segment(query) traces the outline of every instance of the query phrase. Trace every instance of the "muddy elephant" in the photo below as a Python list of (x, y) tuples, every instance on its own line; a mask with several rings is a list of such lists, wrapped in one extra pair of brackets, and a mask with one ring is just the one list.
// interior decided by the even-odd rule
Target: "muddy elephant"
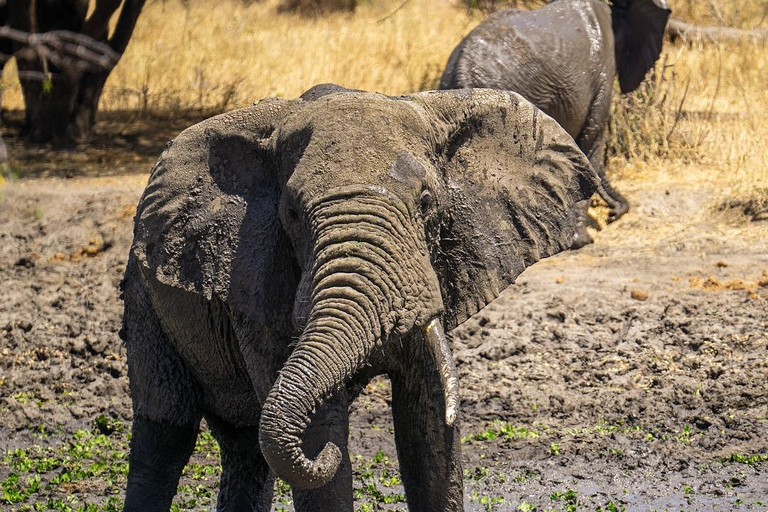
[(569, 247), (573, 232), (572, 206), (593, 194), (598, 180), (586, 157), (554, 121), (513, 92), (482, 90), (421, 93), (395, 98), (320, 85), (297, 100), (266, 99), (254, 106), (218, 116), (185, 130), (169, 145), (153, 169), (136, 214), (134, 237), (123, 286), (125, 311), (122, 335), (126, 343), (134, 418), (125, 511), (168, 510), (182, 470), (193, 449), (202, 416), (221, 446), (222, 469), (218, 510), (270, 510), (275, 473), (292, 485), (297, 511), (352, 511), (352, 478), (347, 444), (349, 403), (375, 375), (386, 374), (391, 379), (393, 417), (402, 477), (411, 511), (462, 511), (462, 477), (458, 429), (458, 382), (446, 332), (489, 303), (530, 264)]
[[(574, 138), (601, 178), (599, 194), (610, 208), (608, 222), (614, 222), (629, 210), (629, 203), (609, 182), (605, 170), (606, 133), (609, 122), (614, 78), (618, 76), (621, 91), (626, 94), (637, 88), (660, 55), (666, 24), (671, 12), (665, 0), (614, 0), (610, 6), (601, 0), (556, 0), (541, 8), (530, 11), (505, 10), (495, 13), (473, 30), (452, 52), (440, 81), (440, 89), (482, 87), (516, 91), (552, 117)], [(583, 205), (584, 210), (573, 249), (593, 242), (586, 229), (586, 201)]]

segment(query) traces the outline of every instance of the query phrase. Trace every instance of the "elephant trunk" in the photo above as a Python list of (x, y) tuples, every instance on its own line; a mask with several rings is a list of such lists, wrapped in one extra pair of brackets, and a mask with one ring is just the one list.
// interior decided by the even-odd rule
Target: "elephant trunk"
[[(309, 489), (321, 487), (333, 478), (343, 456), (337, 446), (329, 442), (324, 447), (312, 460), (302, 451), (302, 437), (317, 409), (327, 397), (337, 389), (339, 383), (334, 375), (351, 375), (355, 370), (354, 361), (346, 354), (336, 354), (329, 347), (333, 345), (350, 345), (358, 343), (347, 336), (347, 332), (353, 329), (351, 321), (337, 318), (339, 325), (335, 329), (328, 325), (310, 325), (311, 333), (304, 336), (284, 367), (271, 391), (262, 411), (259, 441), (265, 458), (273, 470), (293, 487)], [(348, 322), (349, 326), (341, 327), (342, 322)]]
[(263, 407), (260, 429), (260, 442), (263, 454), (274, 471), (291, 485), (301, 489), (322, 487), (334, 476), (342, 456), (338, 447), (329, 442), (312, 460), (302, 449), (302, 438), (316, 411), (333, 393), (341, 389), (391, 335), (402, 336), (416, 326), (424, 326), (443, 309), (437, 279), (430, 265), (424, 242), (417, 239), (413, 230), (406, 229), (408, 217), (403, 207), (384, 198), (368, 194), (353, 198), (347, 196), (325, 202), (311, 211), (310, 224), (314, 239), (314, 260), (310, 311), (307, 324), (295, 349), (284, 366)]

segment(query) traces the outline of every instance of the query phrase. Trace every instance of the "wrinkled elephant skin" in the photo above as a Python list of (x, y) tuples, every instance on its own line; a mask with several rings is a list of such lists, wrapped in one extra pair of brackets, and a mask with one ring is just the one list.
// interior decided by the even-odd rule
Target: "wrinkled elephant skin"
[(133, 243), (124, 282), (125, 317), (122, 334), (127, 346), (134, 420), (126, 505), (128, 511), (168, 510), (182, 469), (190, 455), (201, 418), (205, 418), (220, 445), (223, 460), (218, 510), (270, 510), (275, 474), (291, 484), (297, 511), (352, 511), (352, 479), (347, 448), (349, 403), (374, 375), (386, 374), (392, 383), (395, 435), (409, 508), (418, 511), (458, 511), (463, 507), (456, 370), (444, 330), (450, 330), (489, 303), (531, 263), (568, 248), (574, 233), (573, 206), (592, 195), (598, 180), (585, 156), (557, 124), (515, 93), (488, 90), (429, 92), (394, 98), (322, 85), (296, 100), (267, 99), (251, 107), (218, 116), (185, 130), (169, 146), (153, 169), (137, 211)]
[[(597, 191), (610, 208), (608, 222), (614, 222), (628, 211), (629, 203), (611, 184), (605, 173), (606, 138), (614, 80), (618, 76), (621, 91), (627, 93), (636, 89), (660, 55), (666, 24), (671, 12), (665, 0), (614, 0), (611, 6), (599, 0), (556, 0), (541, 8), (530, 11), (505, 10), (495, 13), (473, 30), (452, 52), (441, 80), (440, 89), (456, 89), (478, 87), (515, 91), (554, 118), (575, 140), (602, 180)], [(579, 206), (583, 210), (572, 248), (578, 248), (592, 241), (585, 228), (588, 201)]]

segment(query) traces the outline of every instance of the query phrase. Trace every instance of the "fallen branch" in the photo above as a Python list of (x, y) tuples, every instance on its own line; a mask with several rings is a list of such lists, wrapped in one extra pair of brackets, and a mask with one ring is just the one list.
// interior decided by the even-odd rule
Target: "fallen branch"
[(695, 25), (676, 19), (670, 19), (667, 26), (667, 32), (670, 38), (673, 42), (679, 40), (685, 42), (699, 41), (712, 43), (729, 42), (735, 42), (747, 40), (756, 41), (763, 41), (768, 40), (768, 29), (764, 28), (748, 30), (728, 27), (702, 26)]

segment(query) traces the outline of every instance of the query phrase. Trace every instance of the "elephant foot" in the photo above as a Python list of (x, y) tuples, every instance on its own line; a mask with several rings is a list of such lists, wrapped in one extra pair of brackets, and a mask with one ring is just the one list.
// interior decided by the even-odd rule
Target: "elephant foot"
[(584, 229), (575, 234), (570, 250), (577, 250), (587, 245), (594, 243), (594, 240), (590, 234)]
[(607, 221), (610, 224), (616, 221), (629, 211), (629, 202), (619, 203), (616, 207), (610, 209)]

